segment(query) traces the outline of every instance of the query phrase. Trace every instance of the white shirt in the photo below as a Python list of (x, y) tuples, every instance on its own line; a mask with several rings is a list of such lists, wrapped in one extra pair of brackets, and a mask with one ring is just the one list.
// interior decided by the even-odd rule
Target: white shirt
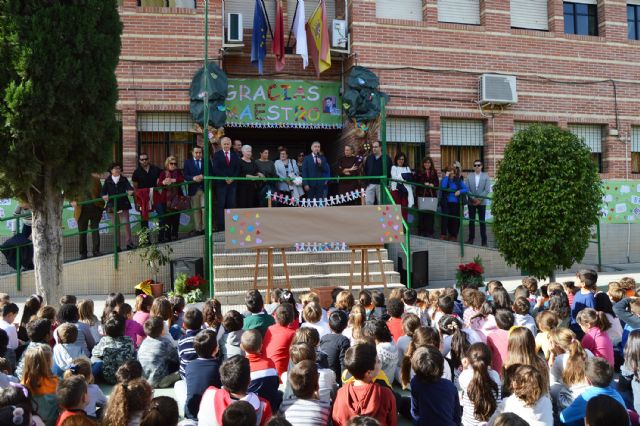
[(523, 401), (518, 398), (514, 395), (511, 395), (503, 401), (490, 421), (489, 420), (489, 425), (493, 425), (497, 416), (499, 413), (508, 412), (514, 413), (521, 417), (531, 426), (553, 426), (553, 409), (552, 404), (548, 396), (544, 396), (539, 399), (534, 406), (530, 407), (525, 406)]
[(113, 182), (117, 185), (119, 181), (121, 176), (120, 175), (116, 176), (112, 176), (114, 175), (110, 176), (112, 177)]
[(6, 348), (14, 350), (19, 346), (19, 342), (17, 334), (17, 330), (14, 325), (7, 322), (3, 319), (0, 319), (0, 329), (3, 329), (7, 334), (9, 338), (9, 342)]
[(475, 185), (476, 190), (479, 186), (481, 174), (480, 173), (476, 173), (474, 174), (475, 184)]
[(318, 331), (320, 338), (321, 338), (326, 335), (331, 333), (331, 331), (328, 323), (325, 319), (324, 321), (324, 316), (323, 319), (315, 323), (306, 322), (302, 323), (301, 327), (305, 327), (314, 328)]

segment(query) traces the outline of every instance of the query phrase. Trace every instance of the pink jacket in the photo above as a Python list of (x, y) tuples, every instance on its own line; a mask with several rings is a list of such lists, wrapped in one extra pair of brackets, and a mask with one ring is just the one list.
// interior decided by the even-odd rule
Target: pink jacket
[(609, 336), (606, 332), (604, 332), (597, 327), (592, 327), (586, 333), (581, 341), (583, 348), (588, 349), (597, 357), (601, 357), (607, 360), (611, 366), (614, 366), (614, 354), (613, 345)]

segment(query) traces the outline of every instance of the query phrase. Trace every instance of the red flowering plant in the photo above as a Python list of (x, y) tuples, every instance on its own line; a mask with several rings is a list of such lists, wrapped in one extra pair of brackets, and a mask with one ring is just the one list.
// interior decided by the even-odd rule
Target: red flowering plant
[(458, 265), (456, 272), (456, 286), (460, 288), (468, 286), (471, 286), (476, 288), (484, 286), (484, 281), (483, 274), (484, 270), (480, 256), (476, 256), (472, 262)]
[(197, 274), (190, 277), (186, 274), (182, 273), (176, 277), (174, 284), (174, 290), (168, 294), (171, 296), (178, 295), (184, 297), (186, 303), (192, 303), (201, 302), (206, 299), (205, 294), (203, 290), (207, 283), (207, 281)]

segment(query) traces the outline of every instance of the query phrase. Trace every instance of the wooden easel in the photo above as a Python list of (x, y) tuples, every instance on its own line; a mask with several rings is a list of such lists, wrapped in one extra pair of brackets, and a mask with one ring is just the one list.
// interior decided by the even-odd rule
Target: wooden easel
[[(382, 284), (385, 291), (387, 288), (387, 281), (385, 273), (384, 266), (382, 259), (381, 250), (385, 247), (381, 245), (354, 245), (350, 246), (351, 250), (351, 262), (349, 284), (349, 289), (351, 292), (353, 284), (360, 285), (361, 290), (364, 289), (364, 285)], [(381, 275), (381, 281), (372, 281), (370, 275), (368, 251), (375, 248)], [(356, 253), (359, 249), (361, 253), (360, 266), (360, 281), (354, 283), (355, 263)]]
[[(267, 276), (266, 299), (267, 304), (271, 303), (270, 297), (273, 286), (273, 253), (274, 247), (269, 247), (267, 250)], [(280, 247), (280, 251), (282, 259), (285, 276), (286, 284), (289, 291), (291, 290), (291, 286), (285, 249)], [(256, 251), (256, 261), (254, 271), (254, 279), (253, 286), (254, 290), (257, 289), (257, 285), (259, 270), (260, 256), (263, 249), (257, 248)], [(272, 208), (272, 201), (269, 197), (268, 203), (268, 207)]]

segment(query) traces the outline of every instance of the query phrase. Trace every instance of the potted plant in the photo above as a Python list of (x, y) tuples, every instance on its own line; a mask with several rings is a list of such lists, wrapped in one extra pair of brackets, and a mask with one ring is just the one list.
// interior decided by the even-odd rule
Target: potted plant
[(463, 289), (467, 287), (478, 288), (484, 286), (483, 275), (484, 270), (480, 256), (476, 256), (471, 263), (458, 265), (456, 272), (456, 287)]
[(204, 290), (206, 286), (207, 281), (197, 274), (190, 277), (186, 274), (180, 272), (177, 276), (174, 282), (174, 291), (169, 292), (169, 296), (178, 295), (182, 296), (187, 304), (191, 304), (205, 301), (206, 298)]
[(157, 278), (160, 268), (168, 264), (171, 260), (170, 255), (174, 252), (168, 244), (162, 245), (153, 242), (152, 236), (159, 233), (160, 227), (155, 228), (142, 228), (137, 231), (138, 241), (138, 246), (131, 254), (143, 262), (148, 269), (152, 278), (151, 289), (153, 297), (158, 297), (162, 295), (164, 291), (164, 284), (159, 282)]

